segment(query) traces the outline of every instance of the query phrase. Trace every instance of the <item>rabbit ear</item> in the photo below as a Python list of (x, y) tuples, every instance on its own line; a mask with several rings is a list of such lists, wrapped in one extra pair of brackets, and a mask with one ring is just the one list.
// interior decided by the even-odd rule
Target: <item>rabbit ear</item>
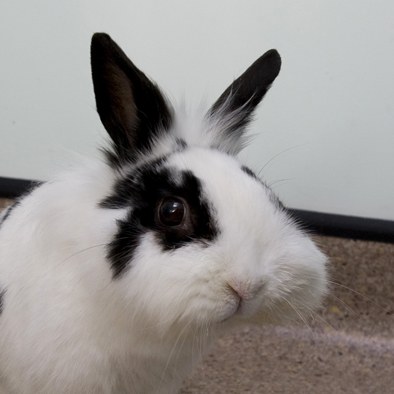
[(217, 144), (227, 147), (224, 149), (231, 153), (237, 153), (242, 147), (242, 138), (245, 128), (251, 119), (254, 110), (263, 98), (279, 73), (281, 66), (281, 59), (279, 54), (276, 50), (271, 49), (254, 62), (246, 71), (229, 86), (213, 105), (206, 116), (215, 124), (219, 124), (220, 139), (225, 140)]
[(92, 36), (91, 49), (91, 59), (92, 75), (97, 108), (101, 121), (114, 143), (115, 154), (120, 161), (127, 160), (132, 160), (136, 153), (150, 148), (155, 136), (164, 130), (169, 129), (172, 121), (172, 112), (164, 97), (157, 86), (146, 77), (128, 58), (122, 50), (107, 34), (97, 33)]

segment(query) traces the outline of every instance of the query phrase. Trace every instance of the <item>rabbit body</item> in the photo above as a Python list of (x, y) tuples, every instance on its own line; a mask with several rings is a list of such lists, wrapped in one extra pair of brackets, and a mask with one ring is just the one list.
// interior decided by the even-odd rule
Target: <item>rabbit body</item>
[(299, 229), (270, 189), (233, 157), (243, 146), (243, 131), (254, 109), (266, 92), (279, 71), (280, 57), (274, 52), (267, 53), (230, 86), (205, 115), (191, 119), (173, 110), (155, 85), (131, 63), (116, 44), (106, 34), (95, 34), (92, 44), (92, 68), (98, 113), (114, 144), (103, 161), (86, 161), (75, 168), (40, 186), (19, 201), (3, 219), (0, 232), (0, 393), (175, 393), (218, 335), (244, 322), (266, 323), (290, 319), (319, 305), (326, 290), (326, 259), (306, 234)]

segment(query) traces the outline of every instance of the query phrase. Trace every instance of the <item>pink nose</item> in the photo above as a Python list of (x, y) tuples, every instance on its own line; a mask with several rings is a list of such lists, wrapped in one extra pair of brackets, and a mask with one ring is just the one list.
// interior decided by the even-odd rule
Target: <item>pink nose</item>
[(246, 294), (245, 289), (240, 288), (242, 287), (231, 285), (233, 284), (227, 284), (228, 288), (230, 291), (232, 293), (242, 301), (242, 300), (246, 298)]
[(245, 301), (251, 299), (263, 288), (264, 284), (254, 285), (250, 285), (249, 283), (235, 282), (230, 282), (232, 283), (227, 283), (227, 285), (230, 291), (242, 301), (245, 300)]

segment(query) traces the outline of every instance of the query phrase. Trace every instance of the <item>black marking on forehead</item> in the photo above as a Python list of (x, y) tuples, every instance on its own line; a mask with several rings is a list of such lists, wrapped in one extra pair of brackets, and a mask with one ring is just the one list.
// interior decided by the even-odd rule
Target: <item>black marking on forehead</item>
[(133, 167), (130, 173), (116, 183), (114, 188), (114, 192), (99, 203), (102, 208), (119, 209), (129, 207), (134, 201), (134, 195), (138, 195), (140, 189), (143, 187), (142, 182), (141, 175), (145, 173), (156, 172), (160, 172), (166, 162), (167, 157), (162, 157), (137, 167)]
[(1, 290), (0, 288), (0, 315), (3, 311), (4, 307), (4, 298), (6, 291), (5, 289)]
[[(206, 245), (215, 239), (218, 233), (217, 225), (213, 217), (213, 209), (208, 203), (203, 193), (201, 181), (189, 171), (182, 171), (166, 167), (162, 163), (153, 166), (149, 164), (119, 181), (115, 188), (114, 194), (103, 201), (100, 205), (105, 208), (120, 208), (131, 207), (126, 218), (118, 221), (118, 229), (113, 239), (108, 246), (107, 256), (110, 262), (115, 278), (120, 277), (130, 264), (143, 235), (152, 233), (163, 252), (174, 250), (191, 243), (197, 243), (201, 245)], [(162, 225), (157, 219), (157, 210), (161, 199), (175, 196), (186, 202), (188, 214), (187, 225), (180, 227), (171, 227)]]

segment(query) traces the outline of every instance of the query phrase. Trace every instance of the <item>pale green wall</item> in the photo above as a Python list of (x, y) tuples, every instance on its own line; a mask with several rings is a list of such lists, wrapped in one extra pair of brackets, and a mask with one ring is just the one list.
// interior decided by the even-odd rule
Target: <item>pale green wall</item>
[(210, 104), (230, 81), (266, 50), (275, 46), (283, 56), (283, 69), (275, 85), (261, 106), (250, 133), (257, 134), (254, 142), (241, 157), (257, 171), (268, 162), (261, 174), (290, 207), (394, 220), (394, 23), (394, 1), (331, 0), (181, 1), (55, 1), (51, 0), (21, 1), (3, 0), (0, 4), (0, 176), (46, 179), (57, 170), (68, 166), (75, 152), (91, 156), (96, 154), (95, 147), (103, 143), (105, 134), (95, 112), (89, 66), (89, 40), (94, 31), (106, 31), (112, 35), (136, 64), (155, 80), (174, 98), (186, 97), (188, 102), (198, 105), (203, 97)]

